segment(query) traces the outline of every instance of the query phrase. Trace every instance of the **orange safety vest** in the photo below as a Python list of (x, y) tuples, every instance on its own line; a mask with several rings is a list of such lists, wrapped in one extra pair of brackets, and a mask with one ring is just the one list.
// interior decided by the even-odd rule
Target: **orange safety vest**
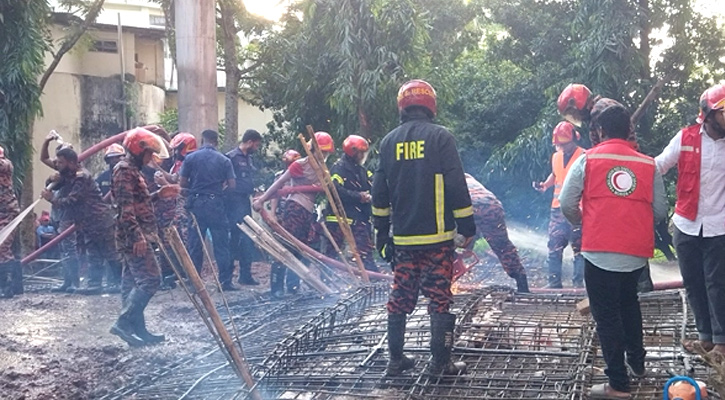
[(701, 152), (702, 137), (700, 124), (696, 124), (683, 129), (682, 131), (680, 155), (678, 162), (678, 177), (676, 189), (677, 198), (676, 203), (675, 212), (686, 219), (694, 221), (697, 217), (700, 192)]
[(610, 139), (587, 151), (586, 156), (585, 179), (582, 200), (582, 251), (603, 252), (611, 252), (649, 258), (653, 256), (654, 248), (654, 216), (652, 204), (655, 168), (654, 159), (632, 149), (626, 140), (618, 139)]
[(553, 196), (551, 208), (560, 208), (560, 204), (558, 198), (565, 179), (568, 173), (570, 167), (579, 156), (584, 153), (584, 149), (577, 147), (566, 165), (564, 165), (564, 155), (563, 151), (558, 151), (552, 155), (552, 169), (555, 179), (554, 195)]

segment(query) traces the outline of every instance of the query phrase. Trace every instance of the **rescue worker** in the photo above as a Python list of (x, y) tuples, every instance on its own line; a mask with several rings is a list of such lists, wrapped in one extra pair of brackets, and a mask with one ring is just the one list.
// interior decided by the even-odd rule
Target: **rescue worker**
[[(170, 183), (174, 184), (179, 183), (180, 178), (179, 174), (186, 156), (192, 152), (198, 149), (196, 138), (192, 134), (184, 132), (178, 132), (172, 139), (170, 143), (174, 160), (168, 174), (164, 174), (165, 179)], [(176, 198), (176, 212), (174, 224), (184, 244), (188, 244), (188, 228), (191, 221), (188, 209), (186, 207), (186, 196), (182, 190), (182, 195)]]
[(526, 272), (519, 257), (517, 249), (511, 241), (508, 236), (505, 220), (505, 213), (502, 205), (495, 195), (479, 182), (472, 175), (465, 173), (466, 182), (472, 202), (477, 235), (471, 245), (479, 238), (483, 237), (498, 258), (506, 274), (517, 282), (517, 291), (521, 293), (528, 293), (529, 289)]
[[(559, 113), (567, 120), (578, 127), (581, 127), (583, 123), (589, 123), (596, 115), (601, 110), (613, 104), (618, 104), (615, 100), (592, 94), (591, 90), (583, 84), (570, 84), (563, 90), (558, 98), (557, 105)], [(640, 282), (637, 289), (641, 292), (648, 292), (654, 289), (653, 283), (651, 278), (649, 261), (640, 277)], [(656, 234), (656, 247), (666, 254), (671, 254), (669, 245), (673, 243), (658, 239), (667, 239), (667, 236)], [(636, 136), (635, 130), (632, 128), (627, 140), (634, 150), (640, 151)], [(589, 132), (589, 136), (592, 147), (598, 145), (601, 141), (598, 135), (590, 127)], [(659, 231), (667, 231), (667, 219), (661, 221), (655, 229)]]
[(700, 109), (696, 124), (682, 129), (674, 137), (660, 155), (655, 158), (658, 168), (663, 174), (677, 165), (678, 175), (676, 190), (677, 199), (672, 220), (675, 226), (674, 241), (684, 285), (694, 315), (699, 337), (697, 341), (684, 341), (683, 346), (688, 352), (693, 352), (698, 341), (704, 350), (725, 354), (725, 261), (725, 162), (725, 84), (718, 84), (708, 89), (701, 95), (699, 103)]
[(122, 311), (110, 331), (134, 347), (164, 341), (166, 337), (149, 333), (145, 323), (144, 310), (160, 286), (160, 269), (154, 254), (154, 248), (159, 242), (156, 220), (151, 202), (151, 197), (141, 173), (141, 168), (152, 160), (153, 153), (163, 158), (168, 157), (166, 146), (158, 136), (142, 128), (135, 128), (128, 132), (123, 142), (127, 154), (114, 168), (112, 179), (112, 197), (118, 213), (116, 220), (116, 240), (126, 265), (122, 285)]
[(121, 258), (116, 249), (114, 233), (114, 224), (108, 204), (104, 202), (97, 184), (89, 172), (79, 165), (77, 153), (71, 148), (66, 147), (58, 151), (56, 155), (55, 164), (65, 185), (69, 186), (68, 192), (63, 196), (54, 196), (52, 190), (44, 189), (41, 193), (41, 197), (48, 201), (54, 206), (66, 209), (77, 229), (82, 232), (88, 256), (88, 278), (86, 282), (86, 287), (77, 289), (75, 293), (88, 295), (101, 294), (103, 290), (104, 263), (108, 262), (109, 272), (107, 279), (108, 290), (115, 292), (120, 291), (122, 268)]
[(585, 260), (585, 281), (591, 309), (606, 366), (607, 383), (592, 386), (588, 399), (631, 399), (628, 367), (634, 377), (645, 377), (645, 350), (643, 344), (642, 317), (637, 291), (638, 280), (654, 250), (654, 222), (666, 217), (667, 203), (663, 182), (652, 158), (635, 151), (627, 141), (631, 129), (629, 112), (619, 103), (613, 102), (591, 119), (591, 128), (601, 137), (601, 144), (589, 150), (575, 161), (570, 169), (559, 197), (563, 214), (574, 225), (582, 225), (583, 236), (581, 249)]
[[(313, 231), (316, 220), (314, 213), (316, 193), (291, 193), (285, 200), (284, 210), (280, 225), (296, 238), (308, 245), (313, 243)], [(299, 186), (320, 185), (319, 179), (309, 162), (309, 157), (304, 157), (291, 163), (288, 168), (272, 185), (269, 189), (253, 202), (253, 208), (257, 211), (261, 210), (264, 202), (272, 198), (279, 189), (286, 186), (289, 181), (291, 186)], [(293, 271), (287, 271), (287, 267), (280, 263), (274, 262), (271, 267), (270, 286), (272, 298), (278, 299), (284, 296), (285, 287), (288, 294), (296, 294), (299, 289), (300, 279)], [(334, 142), (328, 133), (320, 131), (315, 133), (315, 138), (325, 159), (334, 152)], [(297, 258), (304, 259), (300, 254), (296, 254)]]
[[(336, 188), (345, 211), (355, 241), (355, 245), (366, 270), (378, 272), (378, 268), (374, 259), (373, 227), (370, 219), (372, 214), (372, 197), (370, 193), (372, 174), (363, 165), (367, 157), (369, 146), (366, 139), (357, 135), (350, 135), (343, 142), (343, 156), (334, 163), (330, 170), (331, 178)], [(328, 204), (326, 210), (326, 225), (333, 239), (342, 248), (344, 241), (344, 236), (330, 205)], [(327, 252), (329, 257), (336, 258), (334, 246), (330, 245)]]
[(238, 283), (245, 285), (260, 285), (252, 276), (251, 267), (255, 250), (254, 244), (248, 236), (242, 233), (237, 224), (242, 223), (245, 216), (252, 215), (250, 196), (254, 193), (254, 179), (257, 171), (252, 156), (260, 147), (262, 139), (261, 135), (257, 130), (249, 129), (244, 132), (241, 141), (235, 149), (225, 154), (231, 161), (236, 177), (236, 184), (234, 189), (227, 191), (225, 200), (230, 221), (230, 234), (232, 254), (232, 260), (238, 261), (239, 267)]
[[(289, 166), (295, 161), (301, 158), (301, 154), (297, 151), (293, 149), (287, 149), (282, 155), (281, 159), (285, 165), (285, 169), (279, 171), (275, 173), (274, 179), (275, 181), (281, 177)], [(285, 201), (277, 197), (273, 197), (270, 202), (270, 212), (272, 217), (276, 219), (281, 218), (283, 214)], [(291, 184), (291, 181), (289, 181), (284, 185), (286, 186)]]
[[(61, 257), (64, 260), (62, 264), (63, 270), (63, 283), (61, 286), (51, 289), (51, 292), (72, 293), (80, 286), (80, 281), (79, 270), (80, 262), (78, 248), (78, 240), (79, 236), (78, 232), (74, 232), (61, 240), (59, 244)], [(67, 207), (53, 205), (51, 209), (51, 216), (55, 225), (57, 225), (58, 233), (61, 234), (70, 228), (74, 222), (70, 211)], [(56, 150), (56, 152), (69, 145), (62, 142), (59, 136), (55, 131), (51, 131), (46, 137), (41, 147), (40, 161), (57, 172), (56, 160), (50, 158), (49, 151), (49, 144), (53, 141), (61, 141)], [(62, 178), (61, 174), (56, 173), (46, 181), (46, 186), (52, 189), (54, 197), (64, 197), (70, 192), (71, 186), (67, 181)]]
[(108, 167), (105, 171), (98, 175), (96, 182), (101, 192), (101, 194), (104, 198), (110, 192), (111, 188), (112, 173), (115, 166), (125, 154), (125, 150), (121, 144), (115, 143), (108, 146), (104, 151), (104, 160)]
[[(443, 127), (432, 123), (437, 111), (435, 89), (423, 80), (412, 80), (402, 85), (398, 92), (397, 101), (401, 124), (385, 136), (380, 143), (379, 165), (375, 173), (372, 189), (374, 225), (377, 231), (376, 246), (382, 257), (394, 264), (394, 284), (387, 304), (389, 361), (386, 374), (393, 377), (414, 366), (414, 361), (403, 354), (406, 314), (413, 313), (420, 291), (431, 300), (427, 309), (430, 315), (432, 364), (428, 367), (431, 374), (454, 375), (465, 372), (465, 363), (451, 361), (456, 316), (448, 311), (452, 300), (451, 284), (455, 254), (454, 238), (457, 232), (464, 237), (459, 247), (468, 247), (476, 233), (471, 200), (466, 185), (464, 173), (453, 135)], [(392, 237), (389, 231), (392, 221)]]
[(202, 134), (202, 145), (200, 149), (188, 154), (185, 158), (180, 171), (180, 183), (182, 188), (188, 188), (187, 207), (195, 217), (202, 237), (198, 235), (197, 226), (193, 225), (193, 218), (189, 226), (189, 252), (198, 272), (201, 274), (204, 259), (203, 246), (204, 236), (210, 231), (212, 238), (214, 255), (218, 269), (218, 277), (223, 290), (228, 291), (240, 290), (232, 283), (233, 264), (230, 257), (229, 240), (229, 222), (224, 210), (225, 205), (223, 198), (226, 190), (233, 190), (236, 184), (234, 171), (229, 159), (217, 150), (218, 140), (218, 133), (213, 130), (204, 130)]
[[(0, 229), (8, 225), (19, 213), (19, 205), (14, 191), (13, 182), (13, 174), (14, 168), (12, 162), (4, 156), (4, 148), (0, 145)], [(13, 281), (14, 276), (21, 267), (20, 262), (16, 259), (12, 249), (15, 236), (11, 234), (0, 246), (0, 298), (11, 298), (16, 294), (14, 289), (17, 283)], [(22, 290), (22, 270), (20, 270), (21, 288)]]
[(548, 233), (549, 239), (547, 244), (548, 250), (548, 288), (562, 288), (562, 261), (564, 248), (570, 243), (574, 253), (572, 282), (574, 287), (583, 287), (584, 261), (580, 253), (581, 241), (581, 227), (572, 225), (564, 217), (561, 211), (558, 197), (565, 178), (572, 164), (585, 151), (574, 141), (580, 137), (572, 124), (563, 120), (555, 127), (552, 137), (552, 143), (557, 148), (551, 159), (552, 171), (544, 182), (533, 182), (533, 187), (538, 191), (543, 193), (550, 187), (555, 187), (551, 206)]

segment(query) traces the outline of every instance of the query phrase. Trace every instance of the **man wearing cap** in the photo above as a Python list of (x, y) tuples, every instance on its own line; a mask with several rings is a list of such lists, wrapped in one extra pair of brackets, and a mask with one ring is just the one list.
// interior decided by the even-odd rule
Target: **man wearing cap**
[(725, 162), (725, 114), (725, 85), (718, 84), (705, 91), (700, 98), (700, 112), (696, 124), (680, 130), (655, 160), (661, 173), (665, 173), (674, 166), (678, 167), (677, 198), (673, 220), (675, 226), (674, 241), (684, 285), (694, 314), (699, 337), (698, 341), (684, 341), (683, 345), (687, 351), (694, 351), (696, 342), (705, 350), (725, 354), (725, 265)]
[(544, 182), (533, 182), (534, 189), (543, 193), (550, 187), (554, 186), (554, 192), (551, 206), (548, 230), (549, 240), (547, 244), (548, 248), (548, 288), (562, 288), (562, 261), (564, 248), (570, 243), (574, 254), (574, 267), (572, 279), (575, 287), (583, 287), (584, 261), (580, 253), (581, 249), (581, 227), (573, 225), (567, 221), (561, 211), (558, 197), (560, 193), (563, 183), (572, 164), (585, 151), (574, 142), (579, 136), (575, 129), (574, 125), (563, 120), (554, 128), (552, 142), (555, 146), (557, 151), (553, 154), (551, 162), (553, 170)]

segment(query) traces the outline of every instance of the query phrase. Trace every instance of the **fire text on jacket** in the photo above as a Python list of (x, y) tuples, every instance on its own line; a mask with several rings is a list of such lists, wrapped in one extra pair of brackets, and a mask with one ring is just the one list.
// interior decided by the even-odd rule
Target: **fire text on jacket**
[(425, 141), (421, 140), (416, 141), (400, 142), (396, 143), (396, 161), (405, 160), (410, 160), (423, 159), (424, 155)]

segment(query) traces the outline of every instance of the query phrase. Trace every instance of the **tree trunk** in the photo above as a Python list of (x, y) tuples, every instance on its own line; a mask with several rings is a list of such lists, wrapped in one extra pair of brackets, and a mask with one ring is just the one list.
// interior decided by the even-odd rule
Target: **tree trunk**
[(238, 45), (237, 30), (235, 26), (234, 12), (233, 8), (224, 0), (220, 0), (219, 3), (221, 11), (221, 21), (223, 38), (224, 64), (226, 78), (225, 91), (225, 133), (223, 147), (226, 151), (236, 146), (239, 139), (238, 116), (239, 86), (241, 78), (241, 73), (239, 68)]

